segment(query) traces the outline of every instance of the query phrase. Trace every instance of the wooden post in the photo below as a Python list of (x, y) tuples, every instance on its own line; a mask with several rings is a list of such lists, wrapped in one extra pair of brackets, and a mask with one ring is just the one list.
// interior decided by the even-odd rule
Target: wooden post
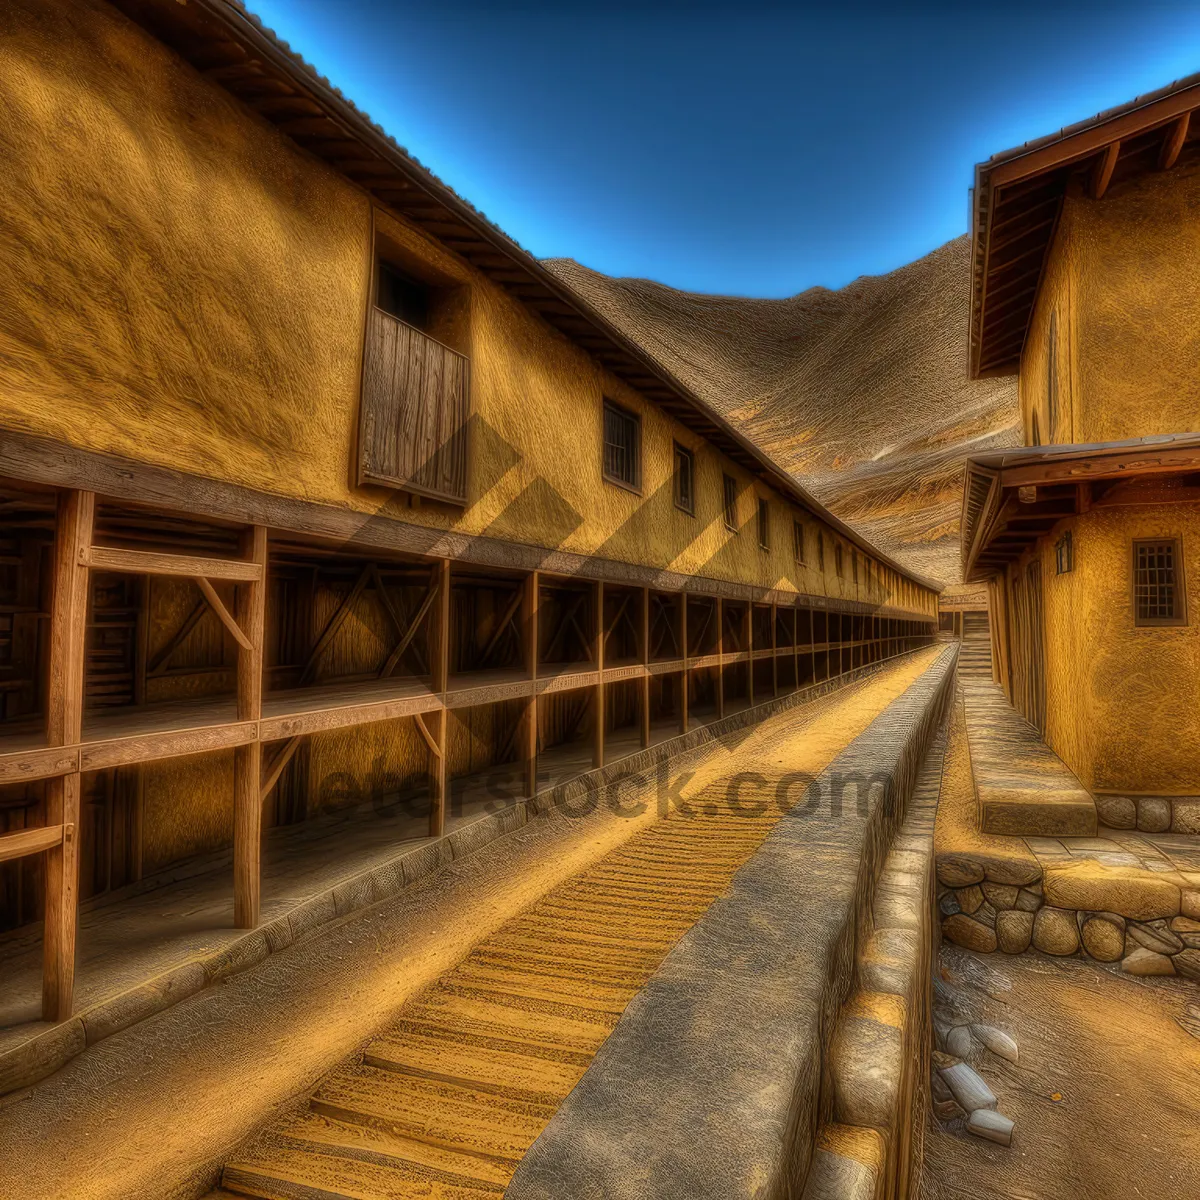
[(598, 679), (594, 694), (593, 747), (593, 768), (599, 768), (604, 765), (605, 711), (605, 693), (603, 677), (605, 644), (606, 640), (604, 617), (604, 585), (602, 581), (598, 581), (595, 586), (596, 615), (594, 625), (594, 659), (597, 665)]
[[(525, 673), (530, 680), (536, 680), (539, 632), (538, 619), (538, 606), (540, 590), (539, 573), (533, 570), (523, 582), (520, 616)], [(537, 793), (537, 698), (536, 687), (525, 705), (520, 739), (525, 798), (531, 798)]]
[(438, 593), (432, 609), (430, 658), (431, 674), (431, 689), (438, 696), (442, 706), (427, 715), (432, 726), (431, 734), (437, 749), (430, 749), (430, 836), (441, 837), (445, 830), (449, 783), (447, 760), (448, 724), (448, 711), (445, 706), (445, 694), (447, 686), (450, 648), (451, 576), (449, 559), (439, 559), (433, 571)]
[[(234, 919), (236, 928), (253, 929), (259, 922), (261, 902), (262, 748), (256, 731), (255, 741), (235, 748), (234, 781)], [(242, 535), (243, 558), (262, 567), (262, 579), (238, 585), (235, 618), (249, 645), (239, 645), (237, 679), (237, 720), (258, 722), (261, 718), (264, 665), (264, 638), (268, 544), (266, 527), (255, 526)]]
[(773, 601), (770, 607), (772, 662), (772, 697), (778, 697), (779, 691), (778, 668), (778, 630), (777, 625), (778, 621), (777, 604)]
[[(89, 598), (89, 570), (83, 563), (93, 534), (95, 498), (92, 492), (68, 491), (59, 494), (54, 554), (46, 733), (49, 746), (76, 745), (81, 739), (84, 684), (86, 622)], [(46, 787), (46, 824), (63, 826), (63, 840), (44, 853), (43, 1020), (58, 1022), (67, 1020), (72, 1012), (78, 902), (80, 803), (81, 776), (77, 772), (48, 779)]]
[(747, 695), (749, 707), (753, 707), (755, 694), (754, 681), (755, 672), (754, 651), (754, 608), (753, 601), (748, 601), (745, 610), (746, 615), (743, 624), (743, 643), (747, 648), (748, 656)]
[(718, 634), (717, 645), (718, 662), (717, 669), (717, 697), (718, 719), (724, 716), (724, 624), (723, 599), (719, 596), (715, 599), (716, 611), (716, 618)]
[(641, 658), (647, 669), (642, 678), (641, 715), (641, 748), (648, 748), (650, 744), (650, 714), (651, 682), (648, 669), (650, 661), (650, 589), (644, 586), (642, 590)]
[(682, 665), (680, 674), (679, 727), (680, 733), (686, 733), (688, 728), (688, 686), (689, 678), (687, 664), (688, 650), (687, 593), (682, 591), (679, 595), (680, 609), (679, 632), (679, 646)]

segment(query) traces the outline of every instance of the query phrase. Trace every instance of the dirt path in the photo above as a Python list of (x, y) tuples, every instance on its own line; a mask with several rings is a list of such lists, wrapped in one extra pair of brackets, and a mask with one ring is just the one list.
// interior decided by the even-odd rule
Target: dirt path
[[(405, 1002), (459, 964), (479, 943), (559, 885), (656, 823), (658, 806), (648, 788), (646, 812), (622, 820), (602, 811), (587, 819), (538, 821), (438, 873), (387, 905), (355, 916), (324, 934), (269, 958), (263, 965), (107, 1040), (29, 1092), (0, 1101), (0, 1196), (5, 1200), (134, 1200), (197, 1196), (245, 1137), (309, 1092), (323, 1076), (394, 1021)], [(838, 694), (770, 720), (728, 749), (714, 746), (682, 794), (687, 797), (781, 749), (798, 756), (796, 768), (816, 773), (926, 668), (938, 652), (936, 646)]]
[(979, 1048), (971, 1059), (999, 1100), (1000, 1110), (1016, 1122), (1012, 1146), (1005, 1149), (956, 1129), (936, 1126), (927, 1137), (922, 1199), (931, 1200), (1195, 1200), (1200, 1193), (1200, 1042), (1176, 1021), (1200, 1000), (1195, 984), (1173, 979), (1136, 979), (1079, 958), (1052, 959), (1029, 951), (1022, 956), (980, 955), (947, 944), (941, 953), (940, 1004), (1009, 1033), (1018, 1042), (1019, 1062), (1014, 1066)]

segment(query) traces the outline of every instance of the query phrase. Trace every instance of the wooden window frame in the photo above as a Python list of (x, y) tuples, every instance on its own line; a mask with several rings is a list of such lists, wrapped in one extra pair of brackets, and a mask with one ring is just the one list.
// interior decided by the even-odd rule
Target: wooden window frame
[[(692, 450), (678, 442), (673, 441), (673, 495), (675, 507), (690, 516), (695, 516), (695, 456)], [(681, 474), (679, 469), (681, 460), (687, 463), (689, 494), (686, 504), (682, 499), (680, 486)]]
[(770, 503), (768, 499), (762, 497), (758, 497), (757, 531), (759, 548), (767, 553), (770, 549)]
[(730, 532), (737, 532), (737, 481), (727, 473), (722, 473), (722, 501), (723, 523), (726, 530)]
[(1072, 572), (1074, 568), (1074, 555), (1073, 538), (1071, 530), (1065, 530), (1055, 543), (1056, 575), (1064, 575)]
[(835, 576), (839, 579), (844, 579), (844, 552), (841, 543), (835, 541), (834, 548)]
[(793, 518), (793, 549), (794, 561), (801, 566), (806, 563), (805, 554), (805, 528), (803, 522), (798, 519)]
[[(640, 415), (606, 396), (602, 398), (601, 413), (601, 473), (604, 481), (637, 495), (642, 495), (642, 424)], [(634, 433), (634, 446), (632, 455), (634, 481), (629, 481), (607, 471), (607, 415), (610, 410), (623, 419), (629, 421)]]
[[(1130, 597), (1134, 626), (1138, 628), (1160, 628), (1183, 627), (1188, 625), (1186, 576), (1182, 548), (1182, 536), (1170, 536), (1133, 538), (1130, 543)], [(1138, 610), (1138, 549), (1142, 546), (1164, 545), (1171, 544), (1173, 555), (1174, 584), (1177, 596), (1175, 616), (1167, 617), (1140, 617)]]

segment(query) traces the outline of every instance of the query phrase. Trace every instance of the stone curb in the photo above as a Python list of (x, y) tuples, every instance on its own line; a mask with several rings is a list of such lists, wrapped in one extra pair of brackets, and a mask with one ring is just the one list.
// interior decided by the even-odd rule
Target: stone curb
[[(826, 788), (834, 775), (888, 776), (882, 797), (868, 812), (844, 810), (778, 822), (728, 887), (679, 941), (626, 1010), (586, 1072), (524, 1157), (505, 1193), (508, 1200), (558, 1200), (563, 1196), (632, 1200), (731, 1200), (799, 1195), (814, 1159), (819, 1118), (827, 1109), (828, 1051), (841, 1009), (854, 985), (855, 950), (870, 928), (873, 894), (933, 733), (951, 694), (957, 646), (949, 648), (821, 773)], [(879, 899), (906, 923), (914, 909), (888, 880)], [(905, 853), (919, 847), (903, 844), (895, 866), (904, 876)], [(902, 999), (887, 997), (893, 1008), (904, 1008)]]
[(151, 979), (90, 1006), (62, 1024), (46, 1028), (0, 1054), (0, 1096), (43, 1080), (98, 1041), (162, 1012), (204, 988), (249, 969), (327, 925), (391, 898), (446, 864), (467, 857), (536, 818), (552, 816), (560, 807), (666, 762), (692, 757), (725, 735), (852, 685), (920, 652), (920, 648), (770, 700), (628, 756), (473, 821), (436, 840), (403, 852), (383, 863), (352, 876), (306, 900), (208, 956), (186, 960)]

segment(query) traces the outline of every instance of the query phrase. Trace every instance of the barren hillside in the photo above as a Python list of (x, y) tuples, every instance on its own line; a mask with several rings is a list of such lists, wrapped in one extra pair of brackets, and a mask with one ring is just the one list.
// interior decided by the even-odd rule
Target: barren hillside
[(966, 374), (969, 248), (964, 236), (887, 275), (861, 278), (839, 291), (816, 287), (784, 300), (759, 300), (684, 293), (646, 280), (609, 278), (564, 258), (545, 264), (716, 408), (738, 424), (834, 511), (914, 569), (954, 586), (959, 582), (958, 527), (963, 459), (967, 453), (1019, 442), (1015, 380), (969, 381)]

